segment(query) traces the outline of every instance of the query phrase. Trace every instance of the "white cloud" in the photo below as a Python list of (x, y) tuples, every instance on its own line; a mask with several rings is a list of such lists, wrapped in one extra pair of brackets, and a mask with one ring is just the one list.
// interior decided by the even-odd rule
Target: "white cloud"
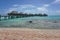
[(13, 7), (18, 7), (20, 5), (14, 4)]
[(60, 4), (60, 0), (56, 0), (50, 4), (55, 4), (56, 3)]
[(43, 7), (39, 7), (36, 9), (42, 13), (44, 13), (48, 12), (47, 8)]
[(40, 10), (38, 11), (45, 11), (46, 9), (47, 8), (40, 7), (36, 9)]
[(60, 10), (57, 10), (56, 13), (60, 13)]
[(13, 7), (9, 8), (6, 13), (13, 11), (22, 11), (22, 10), (30, 8), (31, 9), (35, 8), (35, 6), (29, 4), (25, 5), (20, 5), (14, 4)]
[(36, 7), (30, 4), (22, 5), (20, 5), (14, 4), (13, 7), (18, 7), (16, 8), (20, 7), (23, 8), (32, 7)]
[(26, 5), (19, 5), (22, 7), (35, 7), (35, 6), (28, 4)]
[(50, 4), (45, 4), (41, 7), (39, 7), (32, 5), (13, 5), (13, 7), (9, 8), (7, 11), (7, 13), (13, 11), (15, 11), (27, 13), (44, 13), (48, 12), (47, 8), (49, 5)]
[(42, 6), (47, 7), (51, 6), (49, 5), (51, 4), (45, 4)]
[(8, 13), (12, 11), (16, 11), (17, 8), (10, 8), (5, 12)]
[(37, 10), (42, 13), (47, 13), (48, 11), (48, 9), (47, 9), (50, 5), (49, 4), (45, 4), (41, 7), (38, 7)]
[(25, 10), (24, 13), (31, 13), (31, 10)]

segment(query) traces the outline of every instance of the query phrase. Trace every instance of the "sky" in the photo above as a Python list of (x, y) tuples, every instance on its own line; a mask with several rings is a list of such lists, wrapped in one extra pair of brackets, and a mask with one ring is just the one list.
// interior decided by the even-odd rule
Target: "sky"
[(60, 0), (0, 0), (0, 15), (8, 15), (6, 14), (12, 11), (15, 11), (27, 13), (31, 13), (36, 14), (41, 13), (45, 13), (49, 15), (60, 15)]

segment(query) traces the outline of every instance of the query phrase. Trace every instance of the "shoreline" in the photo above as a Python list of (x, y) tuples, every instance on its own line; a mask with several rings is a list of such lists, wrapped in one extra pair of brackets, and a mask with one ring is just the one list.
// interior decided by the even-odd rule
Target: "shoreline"
[(14, 27), (5, 27), (7, 28), (3, 27), (0, 27), (0, 31), (1, 29), (4, 30), (2, 29), (9, 30), (14, 30), (25, 29), (25, 30), (27, 29), (30, 30), (28, 29), (33, 30), (60, 30), (60, 27), (59, 29), (47, 28), (26, 28)]
[(51, 29), (53, 30), (47, 29), (36, 29), (24, 28), (0, 28), (0, 39), (3, 40), (60, 40), (60, 30), (58, 29), (59, 30), (55, 30)]

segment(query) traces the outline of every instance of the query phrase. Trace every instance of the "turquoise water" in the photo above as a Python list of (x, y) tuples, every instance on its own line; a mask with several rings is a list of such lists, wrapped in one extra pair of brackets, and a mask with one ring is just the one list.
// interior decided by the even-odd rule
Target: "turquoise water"
[[(34, 16), (36, 17), (31, 17), (19, 18), (12, 19), (2, 20), (0, 22), (0, 27), (4, 27), (2, 28), (7, 27), (17, 27), (22, 28), (20, 27), (27, 28), (54, 28), (52, 29), (60, 28), (60, 16), (52, 16), (42, 17)], [(34, 22), (33, 23), (29, 23), (30, 20)]]

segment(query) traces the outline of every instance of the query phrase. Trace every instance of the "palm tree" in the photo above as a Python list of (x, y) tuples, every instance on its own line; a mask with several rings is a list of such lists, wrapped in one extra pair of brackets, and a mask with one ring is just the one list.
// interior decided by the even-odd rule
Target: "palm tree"
[(28, 17), (28, 14), (26, 13), (24, 13), (24, 17)]
[(40, 12), (38, 15), (39, 16), (43, 16)]
[(10, 15), (15, 15), (19, 13), (17, 11), (13, 11), (7, 14)]
[(48, 15), (44, 13), (43, 16), (48, 16)]
[(18, 13), (17, 11), (13, 11), (9, 13), (8, 12), (8, 16), (12, 19), (15, 18)]
[(23, 17), (24, 17), (24, 13), (22, 12), (21, 11), (18, 15), (18, 16)]

